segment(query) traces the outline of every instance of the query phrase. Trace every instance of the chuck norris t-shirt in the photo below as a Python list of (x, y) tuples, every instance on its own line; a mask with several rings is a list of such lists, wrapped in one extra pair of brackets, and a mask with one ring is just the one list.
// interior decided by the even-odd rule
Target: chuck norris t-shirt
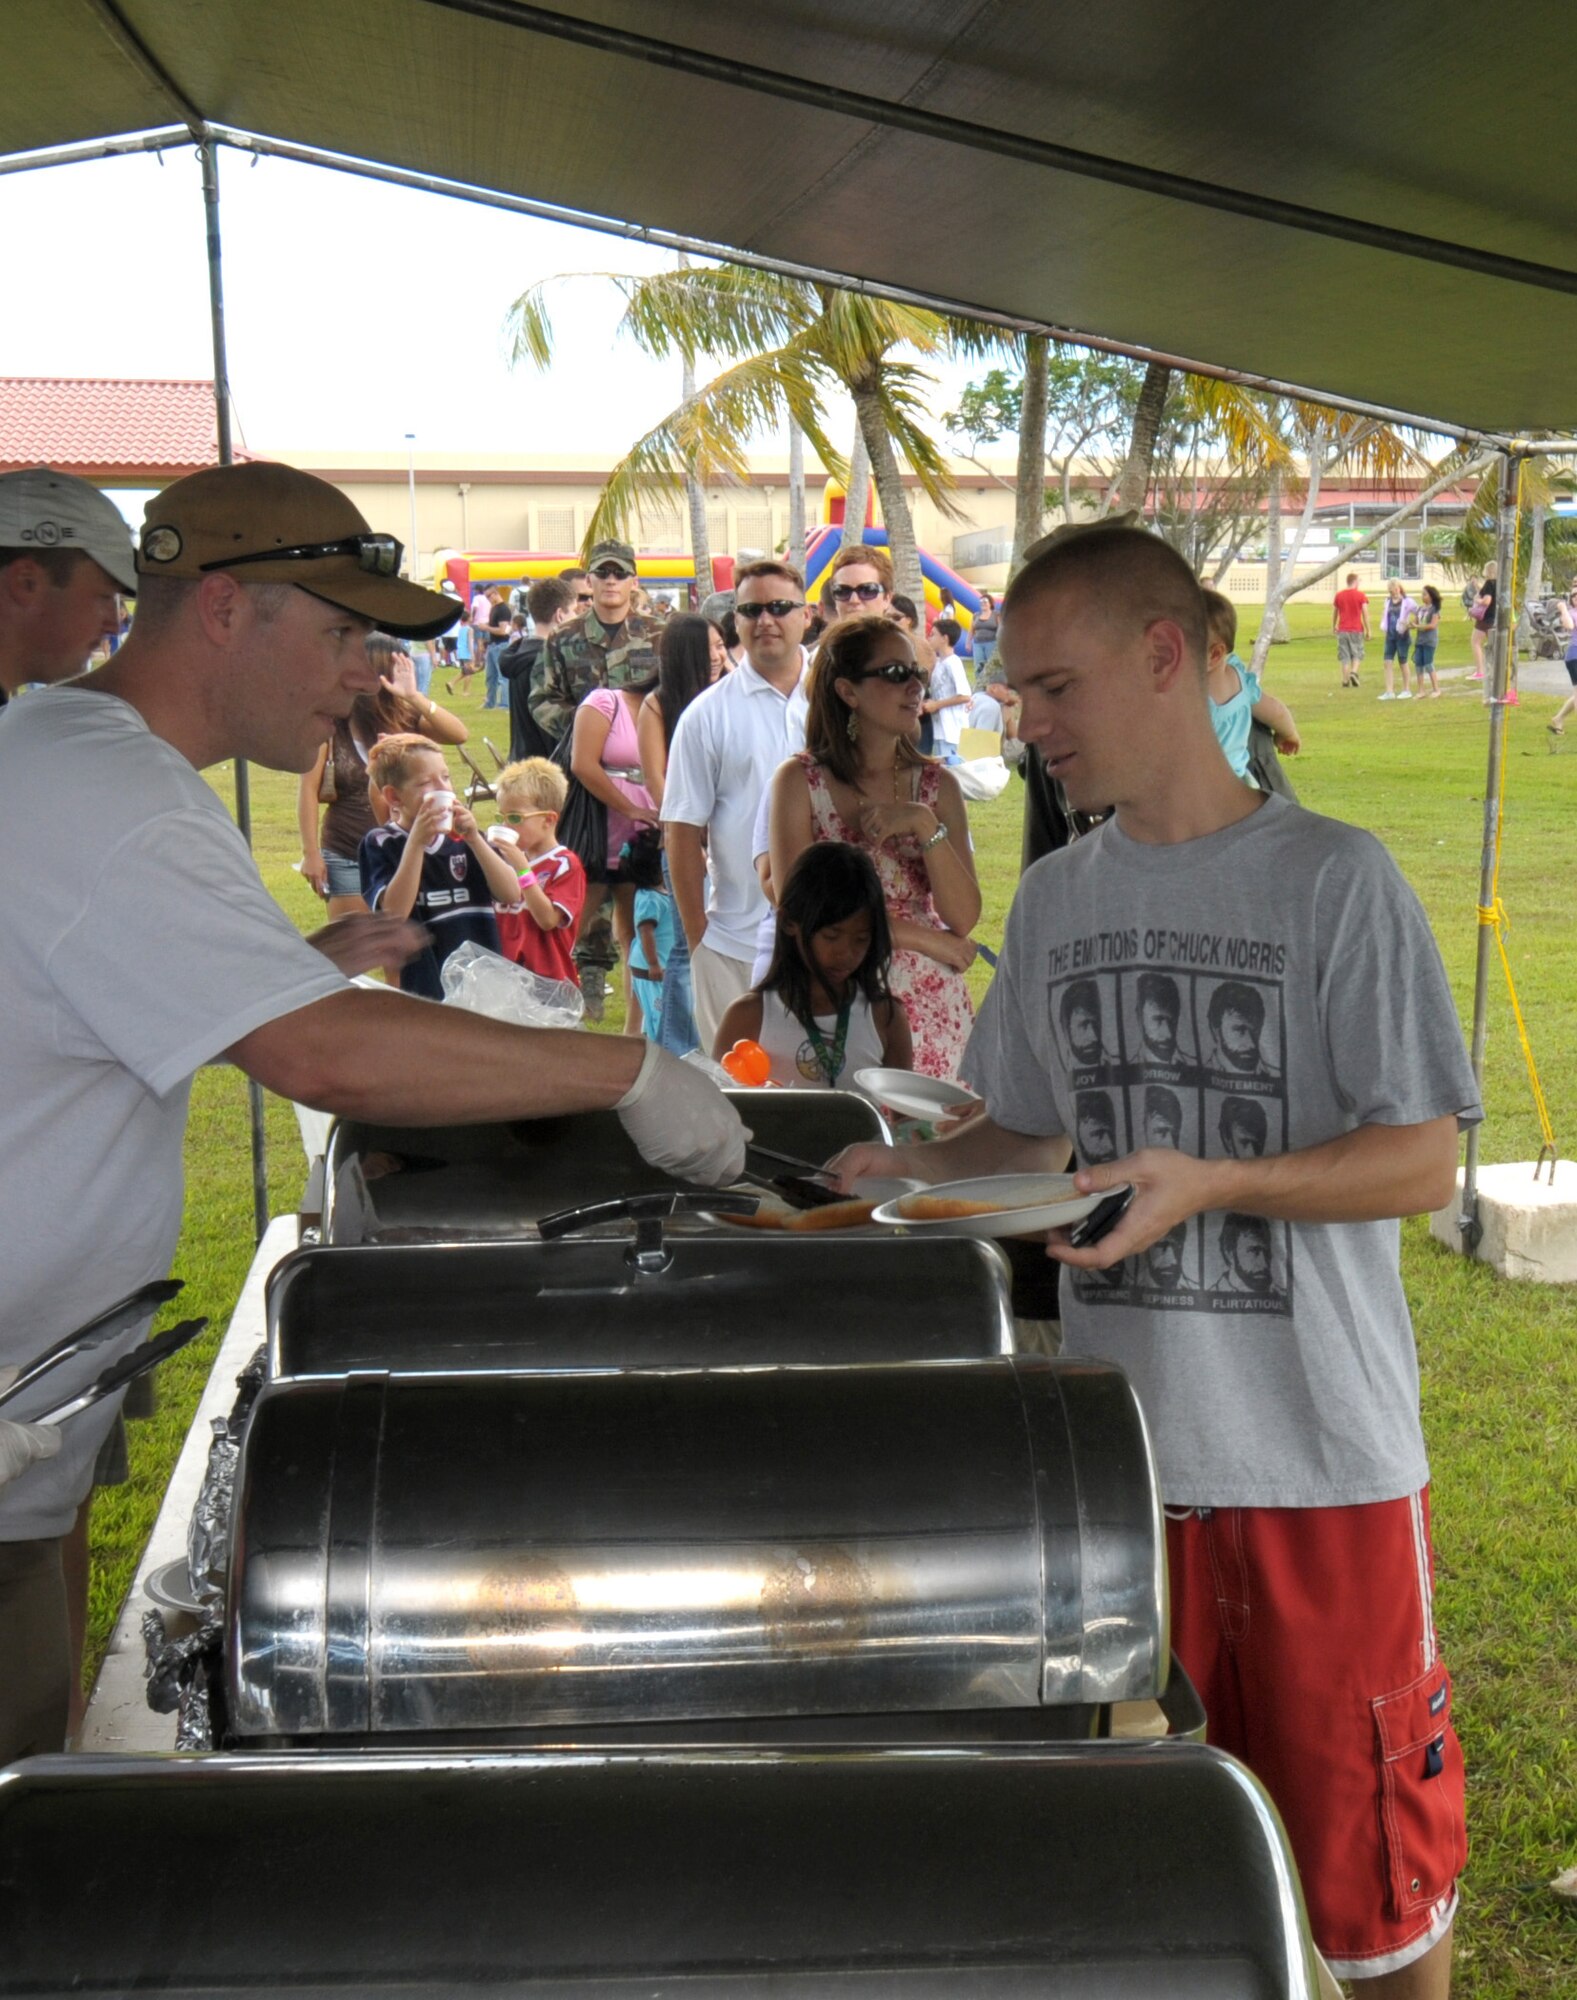
[[(1112, 821), (1026, 872), (1010, 914), (1000, 963), (962, 1067), (998, 1123), (1017, 1132), (1068, 1135), (1083, 1166), (1113, 1161), (1146, 1146), (1171, 1146), (1200, 1157), (1256, 1157), (1315, 1146), (1368, 1124), (1408, 1126), (1451, 1115), (1466, 1125), (1482, 1116), (1445, 972), (1420, 904), (1374, 837), (1272, 797), (1228, 830), (1175, 846), (1135, 843)], [(1117, 1361), (1133, 1380), (1154, 1431), (1164, 1499), (1178, 1505), (1336, 1506), (1399, 1497), (1425, 1483), (1416, 1353), (1398, 1268), (1399, 1222), (1297, 1224), (1244, 1213), (1208, 1212), (1190, 1218), (1145, 1251), (1105, 1271), (1063, 1270), (1061, 1290), (1065, 1351)]]

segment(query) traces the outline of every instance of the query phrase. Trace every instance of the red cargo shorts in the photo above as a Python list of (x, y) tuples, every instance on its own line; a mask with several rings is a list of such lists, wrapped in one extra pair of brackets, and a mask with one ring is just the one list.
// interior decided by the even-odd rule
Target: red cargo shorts
[(1267, 1788), (1284, 1821), (1299, 1869), (1316, 1942), (1338, 1976), (1363, 1979), (1401, 1968), (1430, 1950), (1451, 1924), (1466, 1847), (1463, 1759), (1451, 1721), (1450, 1680), (1438, 1657), (1432, 1610), (1432, 1562), (1427, 1491), (1398, 1500), (1333, 1509), (1198, 1508), (1168, 1522), (1173, 1647), (1205, 1703), (1209, 1742), (1243, 1760)]

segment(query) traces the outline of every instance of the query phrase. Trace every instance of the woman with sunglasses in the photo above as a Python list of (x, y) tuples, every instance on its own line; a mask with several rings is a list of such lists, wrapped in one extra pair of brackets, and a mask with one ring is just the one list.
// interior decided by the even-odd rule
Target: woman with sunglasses
[(874, 863), (882, 885), (894, 949), (889, 983), (911, 1022), (915, 1071), (943, 1079), (955, 1076), (974, 1020), (964, 974), (976, 954), (970, 935), (982, 908), (961, 792), (951, 773), (923, 757), (914, 744), (928, 677), (907, 637), (884, 614), (843, 619), (827, 632), (812, 662), (806, 751), (780, 766), (773, 783), (770, 828), (771, 880), (783, 883), (798, 856), (815, 841), (842, 840), (864, 849)]

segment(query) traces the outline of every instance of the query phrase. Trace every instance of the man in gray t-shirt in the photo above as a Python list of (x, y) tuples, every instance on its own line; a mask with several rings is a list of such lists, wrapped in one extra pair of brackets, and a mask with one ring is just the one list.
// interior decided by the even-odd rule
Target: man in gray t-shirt
[[(1451, 1199), (1459, 1126), (1481, 1116), (1451, 996), (1421, 907), (1372, 837), (1242, 786), (1216, 744), (1206, 695), (1204, 605), (1188, 567), (1153, 535), (1116, 526), (1048, 537), (1008, 591), (998, 653), (1023, 704), (1022, 730), (1078, 812), (1116, 806), (1112, 820), (1027, 871), (1010, 914), (1000, 964), (963, 1065), (987, 1110), (949, 1138), (904, 1151), (902, 1169), (936, 1182), (994, 1172), (1057, 1170), (1075, 1146), (1083, 1189), (1137, 1188), (1127, 1215), (1099, 1245), (1077, 1251), (1056, 1231), (1066, 1351), (1118, 1361), (1134, 1381), (1153, 1431), (1169, 1527), (1174, 1646), (1204, 1696), (1213, 1740), (1247, 1760), (1277, 1799), (1300, 1865), (1317, 1941), (1342, 1976), (1369, 1983), (1374, 2000), (1435, 2000), (1449, 1990), (1449, 1934), (1463, 1853), (1461, 1764), (1431, 1617), (1427, 1494), (1414, 1341), (1398, 1268), (1399, 1219)], [(854, 1148), (839, 1161), (844, 1177), (896, 1171), (884, 1148)]]

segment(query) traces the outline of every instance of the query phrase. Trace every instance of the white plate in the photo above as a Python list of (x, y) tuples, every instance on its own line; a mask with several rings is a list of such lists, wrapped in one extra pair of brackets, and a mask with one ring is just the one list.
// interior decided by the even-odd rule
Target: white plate
[(960, 1085), (899, 1069), (871, 1067), (855, 1071), (854, 1082), (859, 1090), (883, 1109), (889, 1109), (904, 1117), (935, 1119), (952, 1110), (978, 1104), (981, 1099)]
[(982, 1177), (935, 1185), (918, 1192), (929, 1198), (996, 1204), (988, 1211), (939, 1219), (913, 1219), (902, 1213), (910, 1194), (882, 1204), (875, 1211), (871, 1221), (886, 1226), (966, 1237), (999, 1238), (1033, 1234), (1075, 1223), (1096, 1209), (1104, 1195), (1077, 1193), (1072, 1174), (1042, 1175), (1021, 1174)]
[(151, 1572), (144, 1578), (144, 1593), (160, 1608), (200, 1617), (204, 1608), (192, 1594), (187, 1561), (184, 1556)]

